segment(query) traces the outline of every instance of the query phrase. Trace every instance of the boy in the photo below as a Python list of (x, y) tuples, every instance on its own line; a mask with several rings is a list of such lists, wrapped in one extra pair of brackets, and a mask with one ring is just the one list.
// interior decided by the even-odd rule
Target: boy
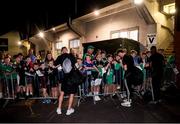
[[(94, 64), (91, 59), (91, 56), (90, 55), (86, 55), (85, 61), (84, 62), (84, 66), (86, 73), (87, 76), (85, 84), (85, 93), (87, 94), (89, 91), (89, 87), (91, 82), (93, 82), (94, 78), (92, 75), (93, 74), (93, 70), (96, 70), (98, 73), (99, 71)], [(93, 92), (94, 87), (91, 87), (91, 91)]]
[(115, 87), (114, 82), (115, 81), (114, 78), (114, 68), (113, 61), (113, 57), (110, 53), (107, 57), (108, 63), (105, 68), (106, 72), (106, 80), (107, 84), (106, 82), (104, 90), (105, 94), (114, 93), (115, 88), (113, 87)]

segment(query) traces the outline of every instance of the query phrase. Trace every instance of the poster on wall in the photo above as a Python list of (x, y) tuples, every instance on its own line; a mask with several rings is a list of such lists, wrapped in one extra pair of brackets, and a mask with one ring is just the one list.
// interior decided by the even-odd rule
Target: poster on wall
[(147, 34), (147, 41), (148, 45), (156, 45), (157, 43), (156, 38), (156, 34)]
[(149, 51), (152, 46), (156, 46), (157, 42), (156, 38), (156, 34), (155, 33), (153, 34), (147, 34), (147, 48)]

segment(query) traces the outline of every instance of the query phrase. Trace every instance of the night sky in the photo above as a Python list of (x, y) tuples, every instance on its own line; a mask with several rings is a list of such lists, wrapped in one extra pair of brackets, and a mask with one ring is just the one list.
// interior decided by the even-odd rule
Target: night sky
[(2, 2), (1, 0), (0, 14), (1, 18), (0, 19), (0, 35), (12, 30), (17, 30), (19, 31), (23, 34), (29, 34), (29, 37), (30, 36), (37, 33), (38, 29), (43, 30), (48, 29), (61, 24), (65, 22), (67, 22), (69, 16), (70, 17), (75, 18), (91, 12), (95, 10), (95, 9), (99, 9), (114, 3), (121, 1), (122, 0), (20, 0), (5, 0)]

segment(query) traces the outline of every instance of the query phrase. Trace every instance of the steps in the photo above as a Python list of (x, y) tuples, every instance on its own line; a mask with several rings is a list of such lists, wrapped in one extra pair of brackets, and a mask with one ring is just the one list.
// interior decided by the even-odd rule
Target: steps
[(173, 54), (174, 48), (174, 42), (171, 42), (167, 48), (166, 50), (165, 48), (164, 54), (165, 58), (167, 58), (171, 55)]

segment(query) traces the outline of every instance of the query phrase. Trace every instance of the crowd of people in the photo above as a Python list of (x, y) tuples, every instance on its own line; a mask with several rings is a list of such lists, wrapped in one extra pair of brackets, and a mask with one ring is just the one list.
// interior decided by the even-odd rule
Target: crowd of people
[[(163, 55), (157, 51), (155, 46), (151, 47), (151, 51), (147, 51), (143, 52), (138, 55), (138, 51), (131, 50), (129, 55), (126, 49), (119, 49), (113, 54), (107, 54), (108, 51), (100, 50), (94, 51), (94, 46), (88, 46), (87, 51), (82, 57), (78, 56), (72, 49), (69, 54), (67, 47), (63, 47), (61, 51), (61, 55), (54, 59), (51, 52), (47, 52), (45, 59), (37, 57), (33, 54), (33, 49), (29, 50), (29, 54), (25, 57), (22, 53), (17, 54), (12, 57), (8, 54), (1, 56), (0, 67), (0, 81), (3, 92), (3, 97), (14, 97), (18, 99), (19, 97), (23, 97), (27, 98), (32, 97), (46, 97), (50, 96), (54, 98), (59, 97), (59, 102), (57, 110), (58, 115), (62, 113), (61, 111), (64, 94), (70, 95), (68, 109), (66, 115), (71, 115), (74, 111), (72, 107), (73, 99), (78, 90), (78, 86), (80, 85), (84, 96), (92, 96), (95, 101), (101, 101), (99, 94), (103, 94), (103, 98), (114, 97), (118, 91), (123, 89), (124, 80), (126, 79), (129, 90), (131, 94), (133, 91), (133, 87), (137, 87), (141, 93), (145, 92), (149, 85), (148, 83), (152, 78), (152, 83), (154, 95), (154, 100), (156, 103), (160, 101), (160, 88), (163, 81), (164, 68), (165, 64), (165, 59)], [(121, 105), (130, 107), (132, 100), (127, 100), (125, 99)], [(84, 80), (80, 81), (80, 77), (76, 77), (77, 74), (73, 73), (79, 71), (84, 78)], [(52, 102), (48, 99), (44, 99), (42, 103), (47, 103)], [(170, 59), (173, 64), (175, 60)]]

